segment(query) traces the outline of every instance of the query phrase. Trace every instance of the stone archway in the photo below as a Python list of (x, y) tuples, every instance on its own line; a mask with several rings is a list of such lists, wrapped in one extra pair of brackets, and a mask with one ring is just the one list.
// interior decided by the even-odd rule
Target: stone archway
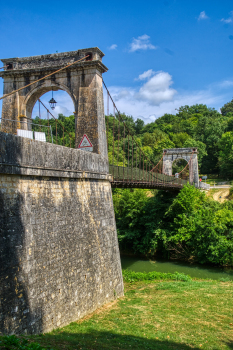
[(24, 102), (22, 104), (22, 109), (24, 113), (28, 120), (30, 120), (32, 115), (33, 107), (34, 109), (35, 104), (40, 97), (46, 93), (52, 90), (55, 91), (61, 90), (67, 92), (67, 93), (71, 98), (73, 102), (74, 106), (74, 110), (76, 110), (77, 109), (75, 97), (73, 96), (68, 88), (62, 84), (56, 83), (58, 84), (47, 82), (47, 85), (45, 81), (44, 85), (40, 87), (36, 87), (26, 95)]
[(172, 174), (172, 166), (173, 162), (179, 159), (183, 159), (189, 163), (189, 180), (190, 184), (195, 184), (198, 188), (199, 184), (198, 162), (197, 154), (198, 154), (197, 148), (177, 148), (173, 149), (165, 149), (163, 150), (164, 154), (163, 159), (163, 173), (171, 176)]
[[(185, 179), (189, 179), (189, 165), (186, 160), (182, 158), (177, 158), (179, 159), (175, 159), (172, 164), (172, 175), (176, 175), (177, 173), (179, 174), (179, 178)], [(182, 171), (181, 173), (179, 172)]]
[(18, 58), (2, 59), (3, 64), (7, 67), (0, 75), (4, 80), (4, 94), (7, 94), (31, 83), (59, 69), (88, 55), (88, 58), (26, 88), (10, 96), (3, 99), (2, 114), (2, 122), (9, 120), (10, 132), (15, 133), (20, 120), (27, 120), (29, 125), (31, 120), (31, 113), (36, 100), (45, 93), (51, 90), (63, 90), (67, 92), (73, 100), (76, 130), (75, 131), (75, 144), (77, 149), (84, 133), (88, 136), (93, 145), (93, 152), (100, 154), (107, 158), (107, 149), (105, 121), (102, 82), (102, 73), (106, 72), (107, 68), (102, 62), (103, 53), (96, 47), (75, 51), (62, 53)]

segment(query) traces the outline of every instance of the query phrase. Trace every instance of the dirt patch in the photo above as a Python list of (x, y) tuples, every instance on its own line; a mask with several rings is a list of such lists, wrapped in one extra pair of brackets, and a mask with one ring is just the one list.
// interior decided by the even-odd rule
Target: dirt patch
[(218, 203), (222, 203), (226, 200), (229, 200), (230, 190), (229, 188), (220, 188), (218, 189), (210, 190), (209, 193), (209, 197), (212, 197), (214, 200), (220, 202)]

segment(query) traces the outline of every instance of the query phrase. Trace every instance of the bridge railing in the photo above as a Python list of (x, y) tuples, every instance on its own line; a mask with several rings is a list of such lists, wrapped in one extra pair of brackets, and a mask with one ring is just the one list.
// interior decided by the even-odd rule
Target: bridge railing
[[(20, 116), (19, 119), (21, 120), (15, 120), (3, 118), (0, 118), (0, 131), (13, 134), (19, 136), (45, 142), (52, 143), (72, 148), (76, 147), (75, 146), (75, 132), (68, 132), (65, 127), (63, 121), (54, 117), (53, 115), (43, 103), (39, 100), (39, 117), (32, 119), (26, 118), (26, 116)], [(46, 109), (47, 115), (47, 119), (42, 119), (40, 113), (40, 104)]]
[(132, 183), (141, 185), (146, 184), (151, 186), (156, 185), (171, 187), (178, 187), (180, 188), (187, 184), (187, 181), (180, 178), (176, 178), (176, 177), (163, 174), (155, 172), (148, 171), (141, 169), (133, 167), (126, 167), (114, 165), (109, 164), (109, 171), (113, 178), (113, 182), (123, 183), (127, 184)]

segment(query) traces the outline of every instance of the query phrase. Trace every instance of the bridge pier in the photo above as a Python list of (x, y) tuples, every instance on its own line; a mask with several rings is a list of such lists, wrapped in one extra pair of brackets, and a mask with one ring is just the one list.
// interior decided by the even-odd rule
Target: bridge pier
[(107, 159), (101, 155), (23, 138), (1, 132), (0, 137), (0, 251), (0, 315), (0, 334), (43, 333), (68, 324), (92, 312), (103, 304), (123, 295), (123, 284), (111, 189), (110, 178)]

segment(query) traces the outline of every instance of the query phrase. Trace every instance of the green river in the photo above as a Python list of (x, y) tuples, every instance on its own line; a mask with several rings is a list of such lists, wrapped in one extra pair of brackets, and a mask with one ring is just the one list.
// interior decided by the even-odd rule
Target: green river
[(224, 278), (228, 278), (233, 281), (233, 268), (221, 267), (215, 267), (197, 264), (191, 264), (183, 262), (177, 261), (155, 260), (145, 260), (135, 257), (121, 256), (121, 260), (122, 268), (131, 270), (137, 272), (149, 272), (153, 271), (171, 273), (177, 272), (182, 273), (188, 274), (192, 277), (217, 280)]

